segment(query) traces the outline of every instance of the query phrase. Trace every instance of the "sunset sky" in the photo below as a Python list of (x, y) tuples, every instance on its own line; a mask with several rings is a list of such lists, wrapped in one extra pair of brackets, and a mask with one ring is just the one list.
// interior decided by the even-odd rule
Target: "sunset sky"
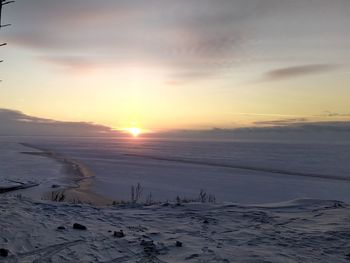
[(0, 34), (1, 41), (9, 44), (0, 50), (1, 59), (6, 60), (0, 66), (0, 108), (15, 109), (37, 117), (68, 121), (89, 121), (120, 129), (128, 127), (140, 127), (147, 130), (190, 129), (205, 129), (214, 127), (229, 128), (254, 125), (278, 120), (303, 121), (350, 121), (350, 0), (149, 0), (58, 0), (19, 0), (4, 8), (3, 23), (12, 23), (11, 27), (2, 28)]

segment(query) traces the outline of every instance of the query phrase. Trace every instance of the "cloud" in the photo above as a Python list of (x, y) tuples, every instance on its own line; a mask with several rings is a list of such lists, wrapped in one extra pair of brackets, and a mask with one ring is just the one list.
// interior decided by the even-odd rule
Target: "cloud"
[(302, 124), (300, 123), (310, 122), (310, 120), (306, 118), (290, 118), (286, 119), (274, 120), (264, 121), (260, 121), (254, 122), (254, 125), (263, 126), (288, 126), (296, 124)]
[(40, 58), (41, 60), (55, 65), (74, 70), (79, 69), (93, 68), (97, 66), (97, 65), (102, 66), (106, 66), (108, 65), (107, 61), (102, 61), (101, 59), (97, 59), (93, 57), (85, 56), (72, 55), (68, 56), (59, 56), (52, 55), (48, 56), (41, 56)]
[[(223, 73), (234, 68), (244, 62), (254, 60), (261, 52), (257, 44), (262, 38), (273, 39), (283, 36), (289, 21), (303, 20), (303, 27), (288, 27), (288, 31), (292, 30), (305, 35), (319, 27), (325, 19), (323, 14), (326, 9), (328, 14), (343, 17), (347, 15), (348, 0), (330, 4), (328, 0), (311, 1), (248, 0), (201, 0), (199, 5), (198, 0), (137, 0), (133, 1), (117, 0), (98, 1), (94, 0), (62, 0), (58, 1), (36, 0), (17, 1), (15, 7), (8, 10), (7, 14), (13, 12), (9, 19), (14, 25), (10, 30), (3, 33), (9, 42), (34, 50), (40, 58), (47, 58), (45, 62), (72, 68), (86, 67), (85, 63), (90, 67), (104, 65), (106, 60), (112, 65), (119, 67), (127, 63), (139, 63), (168, 69), (170, 81), (175, 81), (200, 78), (204, 76)], [(330, 29), (323, 25), (325, 32), (334, 32), (333, 28), (343, 28), (339, 19), (327, 19)], [(271, 72), (272, 77), (289, 75), (284, 71)], [(280, 21), (281, 17), (287, 21), (272, 24), (268, 21), (271, 17), (276, 21)], [(291, 68), (291, 74), (301, 74)]]
[(271, 141), (294, 142), (314, 142), (329, 143), (339, 142), (348, 144), (350, 141), (350, 121), (333, 121), (313, 122), (302, 119), (290, 119), (288, 120), (272, 121), (263, 123), (259, 123), (262, 125), (240, 128), (215, 128), (203, 130), (184, 130), (172, 131), (159, 134), (156, 134), (157, 137), (178, 138), (183, 138), (199, 140), (226, 140), (247, 141), (251, 142), (256, 141)]
[(19, 111), (10, 110), (6, 109), (0, 109), (0, 135), (44, 135), (67, 136), (88, 136), (107, 135), (111, 135), (112, 133), (111, 129), (108, 127), (92, 123), (84, 122), (65, 122), (48, 119), (40, 118), (35, 117), (27, 115)]
[[(306, 133), (313, 133), (315, 134), (324, 132), (337, 133), (349, 133), (348, 135), (350, 136), (350, 121), (310, 121), (306, 119), (291, 119), (287, 120), (279, 120), (267, 122), (264, 123), (268, 125), (262, 125), (262, 127), (256, 126), (242, 128), (230, 129), (222, 129), (228, 131), (235, 133), (246, 133), (244, 132), (253, 133), (280, 133), (284, 134), (293, 133), (297, 133), (301, 134)], [(262, 122), (258, 124), (265, 124)]]
[(350, 117), (350, 113), (341, 113), (329, 111), (324, 111), (324, 113), (318, 116), (323, 117), (341, 117), (339, 118), (346, 117)]
[(209, 72), (217, 72), (231, 66), (232, 62), (236, 60), (246, 40), (246, 33), (242, 23), (235, 23), (246, 18), (234, 8), (243, 5), (240, 0), (234, 4), (230, 1), (223, 1), (219, 4), (206, 0), (202, 1), (199, 7), (197, 1), (172, 1), (162, 0), (138, 1), (108, 0), (104, 1), (80, 0), (73, 1), (61, 0), (59, 4), (52, 1), (36, 0), (27, 0), (17, 4), (16, 26), (6, 37), (14, 44), (35, 50), (44, 61), (58, 65), (77, 68), (89, 66), (99, 66), (107, 60), (114, 66), (122, 66), (128, 63), (141, 63), (169, 69), (170, 75), (176, 78), (196, 78)]
[(270, 71), (265, 74), (265, 79), (268, 80), (278, 80), (292, 78), (305, 76), (309, 75), (326, 73), (334, 70), (338, 68), (339, 67), (338, 65), (326, 64), (313, 64), (309, 65), (304, 65), (289, 67), (277, 69)]

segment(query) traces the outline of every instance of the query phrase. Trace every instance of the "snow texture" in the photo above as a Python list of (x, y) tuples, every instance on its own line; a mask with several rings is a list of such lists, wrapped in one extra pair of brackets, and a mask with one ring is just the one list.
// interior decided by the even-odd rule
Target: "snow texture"
[[(349, 224), (350, 212), (349, 206), (341, 202), (305, 199), (277, 204), (255, 206), (230, 204), (213, 205), (196, 203), (180, 205), (157, 205), (145, 207), (94, 207), (86, 205), (73, 205), (58, 203), (35, 202), (29, 199), (17, 197), (1, 197), (0, 202), (0, 246), (11, 251), (5, 262), (124, 262), (275, 262), (348, 262), (350, 253), (348, 241), (350, 237), (350, 228)], [(77, 230), (72, 227), (75, 222), (87, 226), (87, 230)], [(113, 234), (122, 230), (126, 237), (118, 237)]]

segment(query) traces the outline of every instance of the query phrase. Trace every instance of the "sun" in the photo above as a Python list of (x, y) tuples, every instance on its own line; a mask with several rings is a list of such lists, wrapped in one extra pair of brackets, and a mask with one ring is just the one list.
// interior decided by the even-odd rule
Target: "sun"
[(142, 132), (143, 131), (139, 128), (135, 127), (130, 127), (132, 128), (126, 128), (125, 131), (126, 131), (132, 135), (134, 137), (138, 137)]
[(135, 138), (136, 138), (143, 134), (149, 133), (152, 131), (148, 130), (145, 129), (141, 128), (140, 128), (137, 126), (130, 126), (126, 128), (119, 128), (118, 130), (122, 132), (130, 135)]

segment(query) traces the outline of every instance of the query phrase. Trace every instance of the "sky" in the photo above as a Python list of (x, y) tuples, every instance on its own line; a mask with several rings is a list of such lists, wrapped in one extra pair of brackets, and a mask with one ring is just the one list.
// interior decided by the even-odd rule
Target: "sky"
[(100, 0), (20, 0), (4, 7), (2, 19), (4, 24), (11, 23), (11, 27), (1, 28), (0, 40), (9, 44), (0, 50), (0, 57), (6, 61), (0, 64), (0, 108), (17, 110), (31, 116), (65, 122), (94, 123), (116, 129), (139, 127), (148, 131), (160, 131), (178, 129), (230, 129), (240, 127), (273, 126), (277, 123), (338, 122), (350, 122), (350, 0), (344, 0), (176, 0)]

